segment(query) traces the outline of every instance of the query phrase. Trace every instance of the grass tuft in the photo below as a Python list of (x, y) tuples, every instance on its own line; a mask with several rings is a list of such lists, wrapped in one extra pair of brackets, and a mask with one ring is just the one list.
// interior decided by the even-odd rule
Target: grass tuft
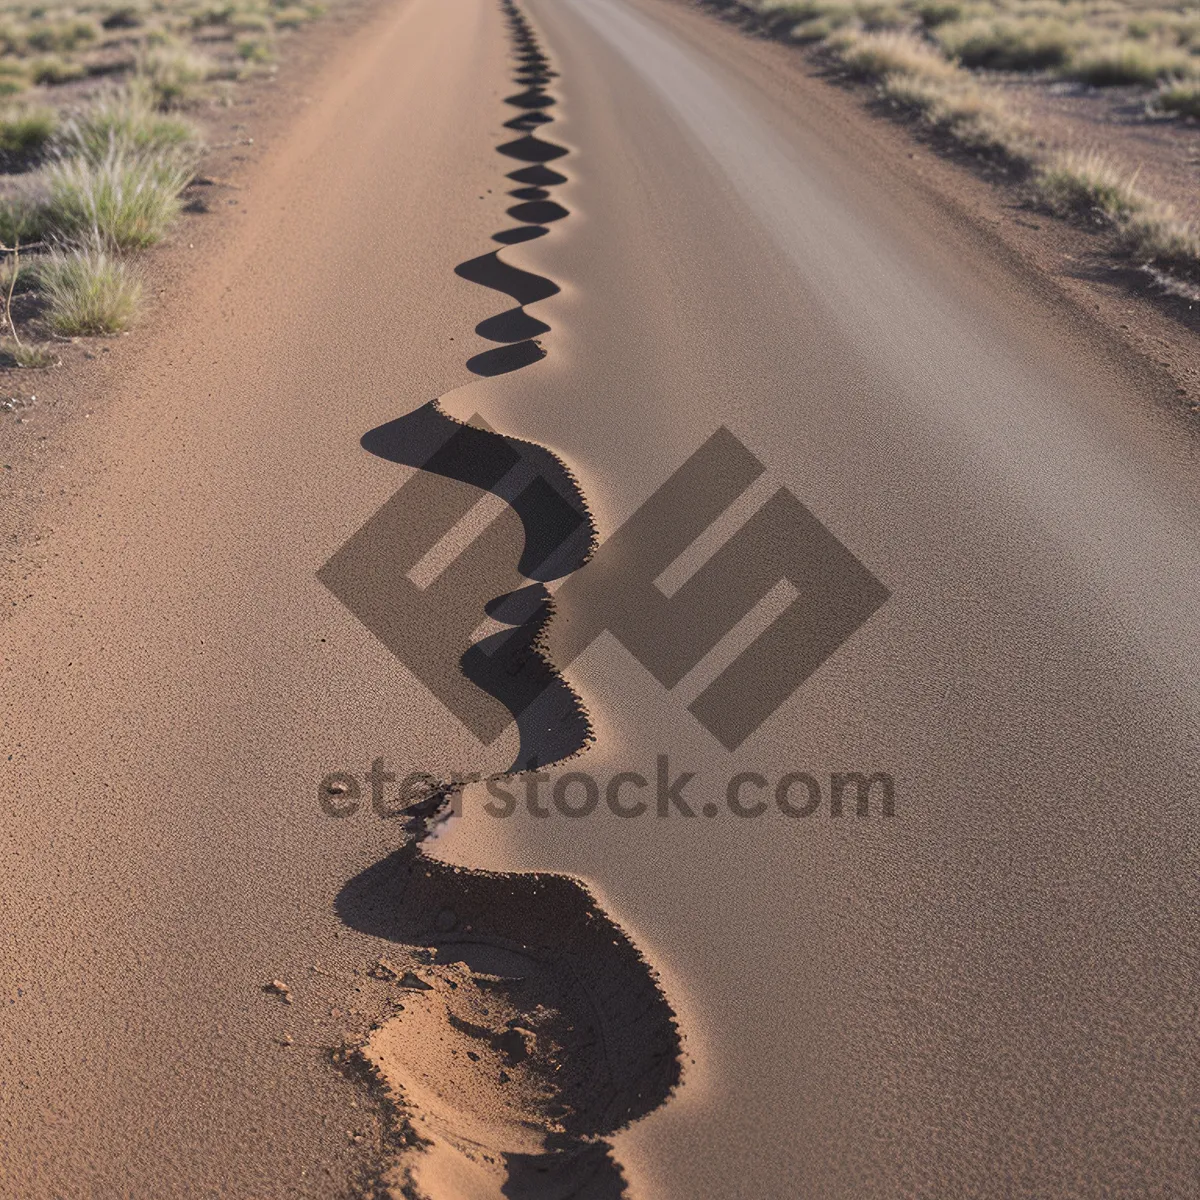
[(121, 5), (107, 10), (106, 14), (101, 21), (101, 25), (104, 30), (127, 30), (139, 27), (144, 23), (145, 15), (142, 9), (135, 5)]
[(261, 12), (253, 11), (238, 11), (230, 24), (236, 33), (270, 33), (273, 27), (271, 19)]
[(207, 56), (182, 47), (160, 46), (147, 50), (138, 64), (138, 74), (148, 84), (157, 107), (165, 109), (182, 107), (196, 99), (199, 87), (212, 75), (214, 64)]
[(966, 11), (965, 5), (954, 0), (926, 0), (922, 3), (918, 3), (915, 10), (923, 25), (929, 28), (933, 28), (951, 21), (960, 21), (964, 18)]
[(1094, 48), (1085, 52), (1071, 62), (1063, 73), (1069, 77), (1096, 87), (1116, 86), (1137, 84), (1149, 87), (1164, 79), (1200, 75), (1200, 60), (1181, 50), (1160, 48), (1133, 40)]
[(41, 259), (38, 266), (38, 278), (47, 307), (44, 320), (50, 329), (63, 336), (91, 336), (116, 334), (127, 328), (137, 314), (141, 298), (141, 283), (132, 269), (102, 248), (55, 249)]
[(1151, 101), (1150, 107), (1155, 111), (1200, 119), (1200, 81), (1176, 81), (1164, 83)]
[(30, 76), (28, 68), (24, 62), (12, 59), (0, 59), (0, 96), (10, 96), (15, 95), (26, 90), (30, 83)]
[(933, 35), (945, 53), (967, 67), (1000, 70), (1032, 71), (1061, 66), (1067, 62), (1081, 35), (1062, 21), (1051, 19), (994, 20), (969, 19), (944, 23), (935, 29)]
[(249, 38), (238, 41), (236, 49), (238, 57), (248, 64), (263, 64), (271, 62), (274, 58), (274, 52), (269, 42), (261, 38)]
[(6, 365), (27, 369), (44, 369), (58, 365), (60, 359), (53, 347), (42, 344), (25, 342), (20, 343), (7, 339), (0, 342), (0, 360)]
[(785, 0), (785, 2), (765, 4), (760, 9), (774, 37), (799, 43), (822, 41), (835, 32), (852, 24), (857, 20), (855, 7), (844, 0)]
[(40, 240), (46, 229), (46, 214), (43, 202), (25, 189), (0, 196), (0, 242), (11, 247), (18, 241), (24, 246)]
[(925, 124), (949, 137), (962, 148), (1025, 167), (1032, 163), (1035, 143), (1033, 132), (1022, 118), (1013, 112), (1001, 97), (980, 87), (971, 77), (942, 79), (894, 74), (884, 78), (882, 85), (882, 93), (896, 103), (916, 113)]
[(1190, 223), (1179, 219), (1169, 207), (1143, 200), (1142, 204), (1122, 225), (1119, 237), (1121, 249), (1140, 260), (1183, 275), (1193, 280), (1200, 280), (1200, 230)]
[(835, 47), (843, 63), (851, 73), (861, 78), (880, 79), (890, 74), (900, 74), (931, 79), (948, 79), (954, 75), (955, 67), (926, 42), (908, 33), (882, 32), (865, 34), (847, 33)]
[(7, 255), (0, 264), (0, 297), (6, 297), (11, 294), (19, 294), (26, 293), (36, 288), (37, 280), (35, 265), (36, 258), (26, 255), (18, 261), (17, 256)]
[(28, 49), (43, 53), (69, 53), (95, 42), (100, 34), (100, 27), (88, 18), (80, 17), (64, 21), (48, 21), (33, 26), (26, 32), (25, 43)]
[(191, 23), (194, 28), (202, 28), (214, 26), (223, 26), (231, 24), (236, 17), (238, 11), (236, 5), (229, 3), (217, 3), (204, 6), (193, 13), (191, 17)]
[(84, 157), (60, 159), (46, 171), (47, 198), (45, 211), (48, 224), (68, 239), (93, 238), (106, 247), (119, 250), (143, 249), (160, 241), (181, 209), (179, 195), (192, 176), (190, 163), (175, 156), (149, 157), (132, 153), (113, 144), (103, 158), (93, 162)]
[(95, 165), (116, 151), (142, 156), (166, 153), (177, 153), (182, 157), (197, 154), (202, 138), (196, 125), (180, 115), (162, 113), (155, 108), (153, 92), (143, 80), (134, 80), (128, 86), (100, 93), (88, 109), (70, 119), (63, 128), (58, 142), (66, 155), (82, 157)]
[(51, 54), (30, 61), (28, 65), (31, 78), (36, 85), (55, 86), (75, 81), (87, 75), (86, 67), (82, 63), (65, 58), (57, 54)]
[(892, 4), (873, 2), (869, 0), (860, 0), (856, 7), (856, 17), (867, 32), (903, 31), (912, 25), (912, 17), (910, 13)]
[(0, 156), (7, 160), (24, 161), (35, 157), (45, 149), (58, 130), (59, 120), (56, 110), (45, 106), (22, 107), (11, 107), (0, 111)]
[(1134, 180), (1124, 176), (1099, 152), (1091, 151), (1085, 154), (1067, 153), (1039, 169), (1034, 180), (1034, 195), (1039, 204), (1056, 215), (1112, 225), (1118, 224), (1132, 216), (1140, 207), (1141, 200), (1134, 186)]
[(273, 17), (275, 27), (279, 29), (293, 29), (298, 28), (312, 19), (312, 15), (303, 7), (295, 6), (289, 6), (277, 10)]

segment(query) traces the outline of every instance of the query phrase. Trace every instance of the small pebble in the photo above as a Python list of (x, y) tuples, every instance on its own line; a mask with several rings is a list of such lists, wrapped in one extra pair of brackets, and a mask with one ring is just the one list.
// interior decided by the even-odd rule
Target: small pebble
[(275, 994), (286, 1004), (293, 1004), (293, 997), (290, 987), (284, 982), (278, 979), (274, 979), (264, 986), (263, 991)]

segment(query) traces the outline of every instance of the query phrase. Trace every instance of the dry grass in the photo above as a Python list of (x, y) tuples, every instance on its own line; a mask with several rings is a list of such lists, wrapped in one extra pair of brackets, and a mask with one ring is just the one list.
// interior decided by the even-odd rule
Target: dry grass
[(1135, 180), (1121, 174), (1103, 154), (1096, 150), (1083, 153), (1065, 153), (1040, 168), (1033, 182), (1034, 197), (1039, 204), (1056, 215), (1106, 224), (1116, 224), (1131, 216), (1139, 206), (1139, 197), (1135, 187)]
[(1098, 151), (1083, 155), (1066, 153), (1042, 168), (1035, 179), (1034, 194), (1038, 203), (1057, 215), (1087, 221), (1115, 229), (1118, 249), (1141, 264), (1157, 268), (1160, 278), (1173, 275), (1193, 283), (1200, 282), (1200, 232), (1193, 224), (1179, 218), (1171, 208), (1148, 197), (1137, 188), (1136, 176), (1126, 176)]
[(140, 280), (130, 266), (102, 248), (80, 248), (69, 250), (53, 250), (40, 260), (38, 270), (39, 285), (46, 305), (45, 322), (52, 331), (63, 336), (95, 336), (119, 333), (131, 324), (140, 306), (142, 290)]
[(56, 110), (46, 105), (11, 105), (0, 112), (0, 154), (5, 160), (24, 162), (44, 151), (55, 136), (59, 127), (59, 117)]
[(1142, 198), (1141, 206), (1121, 225), (1119, 237), (1123, 249), (1136, 259), (1196, 282), (1200, 282), (1200, 232), (1195, 225), (1182, 220), (1169, 208)]
[[(0, 245), (21, 247), (19, 273), (12, 254), (0, 252), (0, 285), (37, 296), (47, 330), (69, 337), (111, 334), (127, 327), (136, 316), (141, 294), (140, 273), (125, 256), (140, 254), (167, 236), (181, 209), (180, 193), (189, 181), (202, 148), (203, 132), (195, 119), (206, 106), (228, 106), (236, 82), (273, 61), (288, 33), (324, 14), (322, 5), (283, 0), (93, 0), (76, 10), (31, 0), (6, 0), (0, 15)], [(51, 361), (51, 353), (18, 329), (0, 350), (0, 362), (29, 367)]]
[(138, 74), (150, 87), (156, 103), (160, 108), (179, 108), (195, 101), (201, 85), (214, 73), (215, 64), (209, 56), (186, 47), (164, 45), (151, 48), (140, 59), (137, 69)]
[(981, 87), (973, 79), (942, 79), (896, 74), (884, 77), (881, 90), (892, 101), (911, 110), (927, 125), (940, 132), (965, 149), (1025, 165), (1034, 159), (1035, 136), (1027, 123), (1009, 108), (999, 96)]
[(143, 249), (160, 242), (181, 210), (179, 195), (190, 180), (193, 168), (187, 160), (173, 155), (147, 156), (124, 149), (114, 143), (103, 157), (94, 162), (86, 157), (65, 158), (52, 165), (46, 173), (47, 197), (45, 208), (47, 224), (67, 240), (90, 239), (114, 250)]
[(952, 21), (939, 25), (934, 32), (934, 39), (945, 54), (968, 67), (1009, 70), (1036, 70), (1061, 66), (1067, 62), (1080, 41), (1080, 34), (1061, 20), (1040, 18), (1025, 19), (977, 19)]
[(859, 78), (878, 79), (895, 74), (931, 79), (947, 79), (953, 76), (955, 68), (931, 46), (911, 34), (892, 32), (851, 34), (839, 41), (835, 41), (834, 46), (844, 66)]
[(20, 294), (36, 288), (36, 266), (31, 264), (29, 255), (21, 254), (19, 263), (15, 267), (16, 278), (14, 278), (14, 266), (17, 257), (10, 255), (0, 263), (0, 324), (7, 320), (3, 315), (3, 298), (13, 294)]
[(1153, 111), (1200, 119), (1200, 81), (1172, 81), (1162, 85), (1149, 104)]
[(0, 61), (0, 96), (10, 96), (18, 94), (26, 90), (31, 83), (31, 74), (28, 65), (24, 62), (8, 59)]
[(103, 90), (84, 111), (74, 114), (64, 125), (58, 141), (64, 153), (98, 163), (115, 150), (143, 156), (166, 153), (196, 154), (202, 142), (202, 135), (195, 123), (180, 115), (159, 112), (154, 105), (154, 93), (141, 78), (135, 78), (127, 86)]
[(34, 342), (16, 342), (10, 339), (4, 339), (0, 344), (0, 359), (4, 364), (24, 369), (44, 369), (57, 365), (60, 360), (58, 353), (52, 346)]
[(271, 62), (275, 56), (273, 47), (268, 39), (260, 37), (252, 37), (239, 40), (237, 44), (237, 52), (240, 59), (247, 64), (259, 65)]
[(39, 240), (45, 231), (46, 220), (42, 199), (33, 188), (26, 187), (15, 190), (0, 198), (0, 243), (9, 248), (18, 242), (27, 246)]
[(24, 46), (29, 50), (44, 53), (71, 52), (96, 41), (100, 36), (100, 26), (91, 18), (74, 16), (63, 20), (46, 20), (28, 27), (24, 32)]
[(1136, 41), (1126, 41), (1093, 48), (1076, 57), (1064, 71), (1067, 76), (1098, 87), (1134, 84), (1150, 87), (1165, 79), (1200, 75), (1200, 58), (1178, 49), (1156, 47)]
[(1014, 165), (1029, 173), (1033, 201), (1047, 212), (1112, 230), (1116, 250), (1156, 269), (1187, 280), (1200, 280), (1200, 232), (1139, 190), (1132, 173), (1120, 171), (1100, 152), (1047, 151), (1036, 129), (988, 79), (993, 71), (1040, 73), (1043, 79), (1066, 78), (1094, 87), (1123, 85), (1145, 89), (1148, 109), (1163, 116), (1200, 118), (1200, 12), (1193, 8), (1161, 9), (1128, 0), (901, 0), (897, 4), (863, 0), (743, 0), (761, 13), (773, 35), (794, 42), (817, 43), (852, 77), (874, 83), (881, 97), (916, 121), (972, 154)]
[[(1136, 85), (1151, 89), (1163, 80), (1200, 78), (1200, 13), (1190, 8), (1156, 9), (1131, 0), (897, 0), (747, 0), (763, 16), (771, 33), (792, 41), (822, 41), (840, 55), (839, 39), (878, 33), (898, 36), (902, 53), (911, 57), (928, 48), (947, 60), (974, 71), (1057, 72), (1093, 86)], [(908, 74), (932, 72), (910, 70), (908, 62), (873, 63), (864, 49), (856, 61), (846, 63), (854, 71), (861, 65), (865, 77), (879, 78), (893, 70)]]
[(828, 41), (829, 48), (854, 77), (877, 80), (881, 94), (894, 105), (915, 115), (925, 124), (967, 150), (1020, 164), (1029, 162), (1033, 138), (1023, 119), (1009, 110), (997, 94), (981, 86), (969, 73), (939, 54), (933, 46), (910, 33), (861, 33), (845, 30)]
[(822, 6), (821, 11), (791, 26), (787, 33), (788, 40), (800, 44), (826, 41), (834, 35), (853, 26), (855, 19), (854, 10), (844, 5), (831, 4)]
[(289, 6), (275, 10), (274, 16), (274, 26), (278, 29), (296, 29), (313, 19), (314, 14), (305, 8), (297, 6)]
[(30, 76), (33, 82), (38, 85), (55, 86), (81, 79), (87, 74), (85, 66), (79, 62), (54, 53), (31, 60), (28, 65)]
[(959, 0), (921, 0), (915, 6), (914, 11), (922, 26), (929, 30), (946, 23), (964, 19), (967, 11), (967, 5)]

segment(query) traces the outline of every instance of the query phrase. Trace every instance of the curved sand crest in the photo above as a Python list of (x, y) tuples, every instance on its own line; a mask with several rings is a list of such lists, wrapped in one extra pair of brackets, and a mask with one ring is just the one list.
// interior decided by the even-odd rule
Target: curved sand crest
[[(564, 875), (477, 872), (429, 859), (420, 846), (462, 784), (437, 784), (407, 812), (408, 845), (351, 881), (338, 897), (338, 913), (350, 926), (397, 943), (399, 952), (374, 967), (394, 1014), (377, 1025), (355, 1055), (403, 1114), (405, 1125), (379, 1183), (396, 1196), (496, 1196), (614, 1198), (625, 1195), (625, 1180), (604, 1139), (663, 1103), (680, 1081), (680, 1042), (675, 1017), (649, 964), (582, 883)], [(509, 773), (572, 756), (592, 741), (587, 711), (574, 693), (547, 730), (542, 693), (559, 696), (566, 685), (542, 651), (541, 635), (553, 609), (545, 597), (491, 657), (501, 661), (481, 671), (474, 645), (462, 658), (463, 675), (510, 710), (521, 728), (521, 752)], [(435, 404), (363, 439), (367, 449), (406, 460), (417, 453), (423, 472), (447, 476), (503, 495), (523, 522), (526, 546), (520, 569), (535, 574), (535, 547), (550, 538), (561, 552), (554, 529), (538, 530), (538, 509), (479, 476), (479, 468), (499, 455), (554, 459), (538, 479), (563, 476), (585, 518), (587, 504), (568, 469), (544, 448), (451, 420)], [(523, 224), (494, 236), (502, 246), (536, 238), (569, 212), (550, 199), (549, 188), (566, 178), (545, 165), (567, 152), (531, 132), (549, 123), (552, 98), (543, 90), (553, 73), (527, 22), (510, 0), (502, 0), (515, 44), (519, 93), (505, 100), (521, 113), (505, 124), (522, 135), (497, 149), (526, 165), (511, 173), (519, 203), (508, 212)], [(467, 362), (474, 374), (493, 375), (519, 370), (546, 356), (536, 336), (550, 328), (525, 312), (524, 305), (557, 293), (554, 282), (509, 266), (493, 251), (458, 267), (459, 275), (516, 298), (519, 307), (482, 322), (476, 331), (502, 345)], [(379, 530), (364, 539), (371, 553), (359, 555), (354, 538), (321, 572), (321, 579), (352, 608), (362, 605), (362, 580), (378, 577)], [(450, 440), (427, 456), (419, 451), (430, 434), (443, 440), (451, 425)], [(366, 605), (366, 623), (379, 606)]]

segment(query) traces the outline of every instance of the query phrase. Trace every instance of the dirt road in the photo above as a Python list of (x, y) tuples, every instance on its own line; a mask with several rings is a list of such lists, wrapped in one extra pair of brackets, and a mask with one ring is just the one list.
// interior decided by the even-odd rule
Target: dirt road
[[(0, 1193), (17, 1197), (332, 1196), (388, 1179), (433, 1195), (794, 1197), (1187, 1195), (1196, 1187), (1196, 834), (1200, 555), (1196, 443), (1140, 364), (911, 174), (903, 151), (779, 54), (668, 0), (528, 0), (528, 29), (493, 0), (399, 0), (332, 57), (291, 133), (268, 153), (221, 253), (163, 300), (151, 338), (113, 373), (111, 405), (62, 469), (88, 482), (54, 517), (53, 553), (4, 624), (4, 1020), (0, 1027)], [(371, 805), (372, 762), (384, 808), (408, 773), (489, 775), (539, 765), (538, 775), (471, 785), (424, 848)], [(408, 1096), (421, 1152), (329, 1049), (379, 1026), (367, 1057)], [(834, 817), (834, 774), (878, 779), (862, 801), (851, 778)], [(462, 657), (483, 631), (502, 647)]]

